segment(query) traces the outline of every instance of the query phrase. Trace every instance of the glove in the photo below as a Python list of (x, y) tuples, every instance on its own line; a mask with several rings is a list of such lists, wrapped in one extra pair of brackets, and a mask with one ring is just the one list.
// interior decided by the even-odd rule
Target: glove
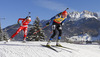
[(49, 22), (45, 24), (47, 25), (48, 27), (50, 23)]
[(29, 17), (27, 16), (25, 19), (27, 19)]
[(17, 24), (21, 24), (18, 22), (17, 20)]

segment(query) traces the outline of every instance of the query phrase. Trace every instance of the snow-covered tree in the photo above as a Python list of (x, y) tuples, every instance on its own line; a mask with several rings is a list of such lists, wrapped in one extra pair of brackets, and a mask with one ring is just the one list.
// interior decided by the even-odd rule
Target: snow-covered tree
[(7, 40), (9, 37), (6, 31), (3, 31), (1, 28), (0, 31), (0, 41)]
[(40, 41), (45, 40), (45, 35), (43, 30), (42, 30), (40, 22), (39, 17), (36, 17), (36, 19), (33, 23), (33, 26), (28, 33), (28, 37), (27, 40), (32, 41)]
[(1, 24), (0, 26), (0, 41), (4, 40), (3, 39), (1, 27)]
[(3, 33), (3, 40), (8, 40), (9, 38), (8, 33), (7, 35), (7, 30), (5, 29)]

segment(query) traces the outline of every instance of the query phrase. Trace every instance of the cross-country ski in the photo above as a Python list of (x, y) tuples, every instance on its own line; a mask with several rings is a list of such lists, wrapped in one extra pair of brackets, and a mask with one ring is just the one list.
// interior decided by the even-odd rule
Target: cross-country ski
[(52, 46), (48, 46), (40, 44), (44, 47), (46, 47), (56, 52), (60, 52), (58, 51), (54, 48)]

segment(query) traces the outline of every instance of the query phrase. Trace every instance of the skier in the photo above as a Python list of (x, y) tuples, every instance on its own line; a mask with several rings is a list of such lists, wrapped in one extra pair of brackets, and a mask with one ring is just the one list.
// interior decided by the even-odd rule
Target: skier
[[(60, 31), (59, 32), (58, 39), (56, 43), (56, 46), (61, 46), (59, 43), (61, 38), (62, 30), (62, 26), (64, 23), (67, 17), (67, 15), (68, 15), (66, 10), (62, 12), (51, 18), (47, 24), (46, 22), (47, 27), (49, 24), (52, 24), (52, 27), (53, 33), (48, 42), (46, 46), (50, 46), (50, 44), (56, 34), (56, 30)], [(68, 9), (68, 8), (67, 7), (67, 9)]]
[(19, 18), (17, 22), (18, 22), (19, 25), (19, 21), (22, 21), (21, 25), (17, 31), (12, 35), (10, 39), (7, 40), (7, 42), (11, 41), (13, 37), (15, 37), (22, 29), (24, 32), (24, 37), (23, 42), (27, 41), (26, 40), (27, 32), (28, 25), (31, 21), (31, 16), (27, 16), (26, 18)]

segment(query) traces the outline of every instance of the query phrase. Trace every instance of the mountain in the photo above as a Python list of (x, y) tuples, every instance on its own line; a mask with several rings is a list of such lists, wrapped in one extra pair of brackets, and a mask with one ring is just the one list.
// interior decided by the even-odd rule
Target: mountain
[[(64, 23), (63, 27), (62, 40), (60, 41), (65, 41), (67, 36), (67, 38), (69, 38), (75, 36), (82, 35), (86, 33), (92, 37), (96, 37), (100, 38), (98, 37), (100, 34), (99, 30), (100, 32), (100, 20), (99, 22), (100, 19), (98, 18), (98, 14), (93, 12), (91, 12), (84, 10), (86, 11), (78, 12), (73, 12), (69, 13), (68, 17), (67, 15), (67, 21)], [(15, 26), (12, 25), (5, 28), (3, 29), (10, 29), (7, 31), (9, 35), (10, 36), (17, 30), (20, 25), (15, 25), (14, 23)], [(48, 40), (52, 34), (51, 33), (52, 29), (51, 26), (49, 26), (45, 28), (44, 31), (47, 37), (46, 40)], [(23, 40), (23, 32), (20, 32), (15, 38), (15, 40)], [(47, 26), (45, 24), (49, 21), (47, 20), (41, 20), (42, 26), (42, 27)], [(30, 29), (32, 25), (29, 25), (29, 31)], [(55, 41), (57, 37), (56, 35), (55, 39)]]

